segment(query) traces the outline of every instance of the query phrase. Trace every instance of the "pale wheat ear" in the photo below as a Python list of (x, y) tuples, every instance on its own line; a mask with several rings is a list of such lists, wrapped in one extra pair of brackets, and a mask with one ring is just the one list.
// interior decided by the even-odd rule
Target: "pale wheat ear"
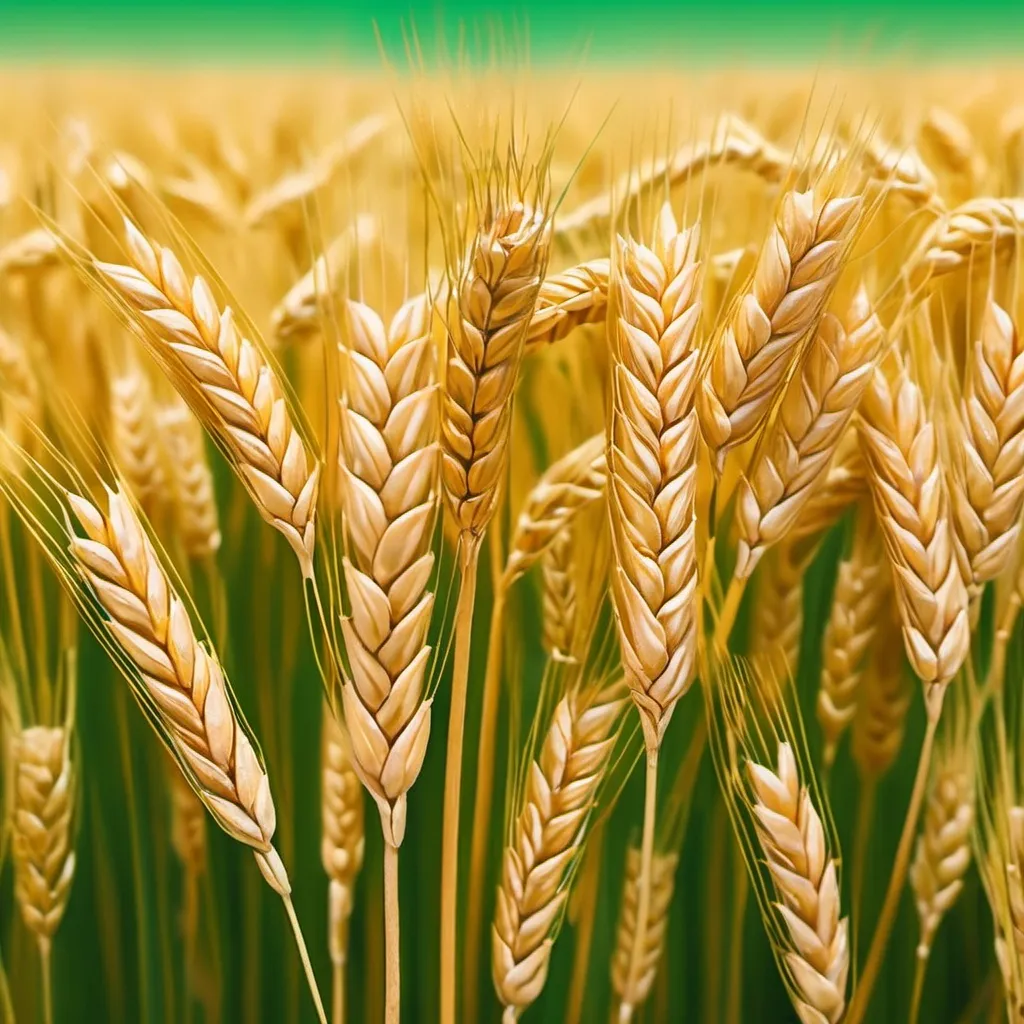
[(843, 916), (840, 895), (841, 854), (825, 795), (817, 785), (792, 689), (770, 671), (734, 658), (717, 663), (705, 689), (712, 753), (738, 843), (743, 854), (776, 961), (798, 1016), (807, 1024), (839, 1023), (845, 1011), (850, 964), (849, 919)]

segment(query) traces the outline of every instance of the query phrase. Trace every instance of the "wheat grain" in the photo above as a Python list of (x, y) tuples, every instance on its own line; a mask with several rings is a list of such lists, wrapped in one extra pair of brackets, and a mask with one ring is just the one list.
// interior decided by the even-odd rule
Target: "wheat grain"
[(606, 315), (609, 283), (610, 261), (606, 258), (598, 258), (573, 267), (545, 279), (540, 289), (524, 343), (525, 352), (562, 340), (580, 326), (603, 322)]
[(772, 229), (758, 259), (752, 284), (743, 297), (732, 319), (714, 345), (696, 398), (703, 436), (714, 455), (719, 472), (730, 449), (752, 436), (767, 414), (795, 354), (806, 337), (815, 330), (830, 297), (850, 241), (860, 220), (861, 200), (854, 196), (820, 199), (813, 192), (786, 192)]
[(352, 612), (342, 620), (342, 632), (351, 668), (351, 679), (343, 682), (342, 693), (355, 770), (378, 805), (385, 841), (397, 849), (405, 833), (406, 797), (422, 766), (430, 729), (431, 698), (424, 699), (430, 650), (426, 643), (434, 597), (428, 586), (435, 559), (431, 549), (438, 497), (437, 393), (429, 298), (423, 294), (403, 304), (388, 327), (368, 305), (352, 301), (347, 304), (347, 388), (342, 408), (341, 439), (344, 508), (351, 545), (343, 566)]
[(851, 552), (839, 565), (830, 613), (823, 639), (821, 676), (815, 711), (823, 734), (822, 762), (828, 768), (834, 762), (838, 741), (855, 716), (866, 657), (878, 631), (880, 617), (888, 608), (891, 583), (880, 536), (871, 510), (867, 509), (859, 515)]
[(545, 983), (555, 932), (567, 899), (570, 870), (581, 854), (598, 793), (615, 741), (615, 734), (625, 703), (617, 687), (588, 697), (576, 691), (568, 694), (557, 704), (537, 759), (530, 763), (523, 800), (502, 857), (502, 873), (493, 928), (492, 971), (496, 991), (505, 1009), (503, 1020), (511, 1021), (537, 998)]
[(915, 671), (931, 692), (949, 681), (963, 662), (970, 644), (966, 590), (954, 549), (953, 528), (934, 426), (927, 415), (923, 395), (895, 351), (875, 371), (862, 403), (862, 436), (870, 468), (869, 481), (891, 566), (907, 654)]
[(885, 333), (863, 289), (858, 290), (844, 323), (830, 314), (825, 314), (796, 374), (784, 392), (778, 411), (767, 427), (750, 466), (739, 485), (736, 512), (739, 536), (735, 574), (740, 578), (749, 576), (766, 549), (787, 534), (814, 490), (827, 473), (832, 457), (868, 384), (875, 356), (879, 353)]
[(218, 660), (195, 636), (188, 611), (168, 581), (159, 560), (128, 499), (120, 492), (109, 492), (106, 515), (85, 498), (68, 493), (68, 502), (87, 536), (72, 536), (70, 548), (76, 567), (108, 615), (101, 622), (112, 643), (137, 674), (143, 694), (173, 750), (214, 819), (234, 839), (250, 847), (267, 882), (283, 897), (291, 893), (287, 873), (271, 841), (277, 823), (268, 778), (234, 711)]
[(673, 897), (678, 855), (671, 853), (656, 853), (651, 862), (651, 894), (644, 936), (644, 945), (636, 970), (631, 973), (630, 966), (637, 928), (641, 850), (634, 846), (627, 848), (623, 888), (616, 934), (616, 942), (611, 964), (612, 987), (620, 1002), (619, 1021), (631, 1020), (632, 1012), (646, 1001), (658, 971), (667, 938), (669, 912)]
[(607, 473), (603, 433), (592, 437), (549, 466), (528, 494), (518, 518), (509, 543), (509, 552), (501, 584), (507, 589), (527, 572), (581, 511), (602, 497), (606, 485)]
[(241, 335), (230, 308), (220, 309), (206, 281), (198, 275), (190, 283), (174, 253), (145, 239), (129, 221), (124, 222), (131, 266), (96, 262), (97, 271), (120, 293), (142, 325), (150, 329), (143, 332), (155, 355), (187, 399), (199, 409), (205, 425), (218, 436), (229, 451), (263, 518), (284, 535), (297, 555), (304, 575), (312, 577), (319, 466), (311, 462), (305, 445), (294, 425), (275, 374), (257, 347)]
[(698, 603), (694, 508), (698, 431), (694, 403), (699, 356), (695, 338), (700, 314), (701, 265), (698, 260), (699, 226), (680, 232), (667, 203), (659, 216), (653, 248), (620, 237), (613, 260), (612, 305), (616, 316), (614, 329), (613, 412), (608, 428), (609, 511), (613, 540), (613, 600), (627, 680), (640, 715), (648, 751), (656, 751), (675, 706), (693, 679), (696, 657)]
[(971, 779), (960, 764), (948, 764), (941, 767), (934, 775), (915, 856), (909, 875), (920, 921), (920, 934), (917, 955), (923, 959), (928, 957), (934, 937), (942, 918), (958, 898), (971, 857), (970, 841), (973, 824), (973, 793)]
[(329, 880), (328, 899), (328, 942), (331, 961), (338, 968), (347, 960), (349, 920), (353, 909), (355, 883), (363, 863), (365, 839), (362, 789), (352, 766), (350, 745), (343, 728), (325, 707), (323, 722), (321, 755), (322, 779), (321, 820), (322, 824), (321, 861)]
[(843, 1017), (849, 965), (848, 920), (840, 918), (840, 894), (835, 852), (830, 850), (825, 830), (806, 786), (801, 785), (796, 759), (788, 742), (780, 742), (775, 770), (750, 761), (747, 765), (758, 837), (770, 871), (778, 901), (775, 905), (789, 938), (784, 960), (789, 976), (795, 1010), (804, 1024), (837, 1024)]
[(978, 340), (970, 348), (953, 449), (953, 469), (950, 488), (954, 523), (970, 565), (970, 581), (975, 587), (999, 575), (1009, 564), (1017, 544), (1024, 505), (1024, 418), (1019, 411), (1024, 398), (1024, 353), (1016, 327), (1007, 312), (990, 297), (986, 302)]
[(542, 645), (549, 656), (558, 661), (574, 661), (576, 630), (576, 587), (573, 575), (573, 531), (565, 525), (557, 534), (541, 558), (543, 588), (542, 597)]
[(157, 427), (153, 414), (153, 395), (147, 378), (138, 364), (131, 364), (110, 381), (111, 413), (111, 449), (118, 469), (146, 514), (151, 516), (165, 499), (167, 482)]
[(498, 210), (483, 224), (472, 245), (454, 295), (455, 313), (449, 320), (448, 357), (442, 420), (444, 490), (454, 519), (463, 535), (481, 537), (493, 516), (507, 462), (512, 400), (524, 343), (544, 275), (550, 243), (550, 224), (544, 212), (519, 203)]
[(35, 936), (43, 950), (47, 951), (67, 906), (76, 863), (71, 826), (76, 794), (76, 771), (71, 757), (70, 737), (66, 729), (32, 726), (16, 734), (13, 744), (13, 765), (14, 779), (12, 824), (13, 834), (12, 850), (15, 872), (15, 892), (25, 925)]
[(157, 411), (157, 421), (161, 442), (167, 454), (170, 490), (175, 512), (176, 524), (186, 555), (195, 559), (203, 559), (216, 553), (220, 549), (221, 535), (212, 474), (200, 425), (184, 402), (177, 397)]

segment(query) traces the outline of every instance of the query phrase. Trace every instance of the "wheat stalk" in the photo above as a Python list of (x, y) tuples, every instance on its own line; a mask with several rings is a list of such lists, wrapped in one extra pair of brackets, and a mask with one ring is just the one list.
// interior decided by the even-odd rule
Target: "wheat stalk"
[(869, 381), (874, 360), (886, 335), (864, 291), (861, 287), (850, 306), (845, 324), (830, 314), (825, 314), (796, 374), (784, 392), (779, 409), (767, 427), (747, 473), (740, 480), (735, 517), (740, 531), (735, 576), (748, 577), (766, 549), (788, 533), (815, 489), (827, 473), (831, 460)]
[(1008, 1005), (1018, 1017), (1024, 1001), (1021, 995), (1021, 979), (1024, 975), (1024, 872), (1024, 807), (1015, 805), (1006, 808), (1006, 838), (1000, 845), (1004, 847), (1000, 866), (1003, 872), (1002, 887), (1007, 905), (1005, 914), (997, 914), (996, 955), (1004, 983)]
[(610, 261), (606, 258), (598, 258), (567, 269), (544, 280), (538, 294), (535, 310), (531, 319), (524, 343), (524, 350), (528, 352), (563, 339), (581, 326), (603, 322), (606, 315), (609, 283)]
[(153, 397), (149, 382), (139, 365), (131, 364), (110, 381), (111, 415), (111, 450), (118, 468), (142, 508), (151, 516), (166, 498), (167, 479), (161, 456), (161, 446), (156, 422), (153, 415)]
[(823, 639), (820, 685), (816, 705), (817, 718), (823, 734), (822, 762), (827, 769), (833, 764), (840, 738), (855, 716), (867, 657), (878, 632), (880, 616), (888, 609), (890, 576), (880, 538), (871, 510), (867, 509), (859, 516), (850, 553), (839, 565), (830, 613)]
[(840, 918), (840, 894), (836, 864), (823, 825), (806, 786), (801, 785), (796, 759), (788, 742), (780, 742), (775, 770), (749, 761), (747, 766), (759, 842), (773, 880), (777, 901), (775, 905), (788, 936), (784, 960), (789, 975), (795, 1011), (804, 1024), (837, 1024), (843, 1017), (849, 968), (848, 920)]
[(744, 295), (731, 321), (716, 341), (698, 391), (697, 404), (704, 439), (715, 456), (719, 472), (729, 450), (752, 436), (765, 417), (801, 343), (817, 326), (834, 287), (846, 250), (859, 222), (862, 205), (859, 197), (851, 196), (822, 200), (812, 192), (786, 192), (772, 229), (758, 259), (752, 285)]
[(576, 631), (576, 586), (573, 574), (573, 531), (566, 525), (559, 531), (541, 559), (542, 583), (542, 645), (550, 657), (557, 661), (574, 662)]
[(949, 481), (954, 522), (970, 566), (970, 582), (975, 588), (999, 575), (1010, 563), (1019, 539), (1021, 514), (1024, 510), (1024, 421), (1017, 410), (1024, 397), (1024, 353), (1016, 327), (1007, 312), (990, 297), (986, 301), (979, 337), (970, 348), (955, 438), (953, 468)]
[(618, 1021), (630, 1021), (634, 1010), (645, 1003), (658, 971), (667, 936), (669, 912), (673, 897), (678, 855), (673, 853), (657, 853), (651, 860), (651, 893), (640, 963), (637, 969), (631, 972), (630, 961), (637, 931), (641, 850), (631, 845), (626, 852), (625, 872), (616, 935), (616, 942), (611, 964), (612, 988), (619, 1000)]
[(570, 874), (583, 849), (598, 793), (614, 746), (616, 731), (625, 703), (618, 686), (587, 697), (579, 691), (570, 692), (558, 702), (537, 759), (530, 763), (523, 800), (502, 857), (502, 875), (497, 897), (492, 942), (492, 973), (497, 994), (505, 1008), (503, 1020), (512, 1021), (539, 996), (545, 982), (553, 943), (568, 895)]
[(862, 404), (862, 435), (870, 468), (869, 481), (893, 573), (893, 578), (908, 659), (930, 694), (938, 692), (952, 678), (966, 657), (970, 641), (966, 590), (954, 549), (953, 529), (934, 425), (929, 419), (921, 392), (895, 351), (875, 371)]
[(144, 238), (129, 221), (124, 222), (131, 266), (97, 262), (96, 268), (127, 302), (131, 311), (148, 330), (142, 332), (157, 358), (207, 426), (226, 446), (262, 517), (284, 535), (298, 557), (304, 576), (312, 577), (319, 466), (311, 462), (305, 445), (292, 420), (275, 373), (256, 346), (241, 335), (230, 308), (220, 309), (206, 281), (199, 275), (190, 282), (174, 253)]

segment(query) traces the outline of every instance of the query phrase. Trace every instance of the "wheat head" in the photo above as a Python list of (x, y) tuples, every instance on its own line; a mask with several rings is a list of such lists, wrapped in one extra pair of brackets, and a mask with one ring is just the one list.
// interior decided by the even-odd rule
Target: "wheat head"
[(813, 491), (790, 529), (787, 539), (789, 543), (804, 542), (823, 533), (835, 524), (849, 508), (868, 496), (867, 468), (859, 438), (855, 415), (854, 422), (841, 437), (831, 463), (823, 479)]
[(919, 130), (920, 143), (931, 154), (933, 163), (937, 163), (949, 173), (965, 178), (970, 186), (982, 177), (985, 170), (985, 163), (967, 125), (948, 110), (940, 107), (932, 107), (927, 111)]
[(703, 436), (714, 455), (719, 472), (729, 450), (752, 436), (763, 421), (801, 343), (816, 328), (832, 293), (845, 253), (860, 218), (861, 198), (852, 196), (821, 200), (813, 191), (785, 193), (774, 224), (757, 262), (752, 285), (714, 346), (696, 398)]
[(784, 955), (795, 1010), (804, 1024), (838, 1024), (844, 1013), (849, 965), (848, 919), (840, 919), (840, 893), (836, 863), (820, 818), (806, 786), (801, 785), (797, 763), (789, 743), (780, 742), (776, 769), (747, 762), (758, 838), (775, 886), (776, 906), (788, 937)]
[(424, 699), (431, 649), (426, 643), (434, 597), (429, 585), (434, 563), (432, 544), (438, 498), (437, 391), (429, 298), (423, 294), (404, 303), (387, 326), (370, 306), (350, 300), (347, 305), (347, 383), (341, 414), (342, 497), (350, 546), (342, 565), (352, 611), (342, 619), (342, 632), (352, 676), (342, 684), (343, 707), (352, 748), (353, 767), (377, 803), (385, 839), (394, 848), (401, 846), (406, 823), (406, 795), (420, 771), (430, 731), (431, 699)]
[(541, 558), (542, 586), (542, 645), (549, 656), (559, 661), (574, 661), (576, 633), (576, 586), (573, 573), (573, 531), (565, 525), (557, 534)]
[(72, 537), (70, 550), (77, 569), (105, 611), (103, 626), (121, 655), (136, 668), (145, 697), (176, 757), (186, 766), (199, 795), (219, 825), (234, 839), (251, 847), (266, 881), (283, 897), (291, 893), (287, 873), (272, 842), (277, 820), (267, 775), (236, 716), (219, 663), (213, 653), (196, 638), (188, 611), (174, 590), (129, 500), (120, 492), (109, 492), (106, 514), (82, 496), (67, 494), (67, 499), (86, 536)]
[(608, 765), (625, 702), (618, 686), (586, 698), (577, 690), (559, 700), (537, 758), (529, 766), (523, 799), (503, 854), (492, 940), (492, 974), (497, 994), (505, 1008), (504, 1019), (511, 1022), (538, 997), (545, 983), (556, 928), (568, 896), (569, 872), (583, 848), (598, 792)]
[(126, 241), (132, 266), (97, 262), (95, 267), (122, 296), (133, 313), (156, 339), (151, 346), (157, 359), (188, 398), (194, 399), (204, 423), (228, 449), (263, 518), (286, 537), (296, 554), (305, 577), (312, 577), (319, 466), (311, 459), (291, 417), (275, 373), (256, 346), (240, 334), (230, 307), (220, 309), (206, 281), (198, 275), (190, 283), (178, 259), (170, 250), (147, 240), (129, 221), (125, 221)]
[(837, 447), (868, 384), (875, 358), (886, 334), (862, 287), (850, 306), (845, 325), (831, 313), (824, 316), (798, 370), (784, 392), (779, 409), (769, 423), (750, 466), (739, 485), (736, 510), (739, 535), (735, 576), (749, 577), (766, 548), (786, 535), (827, 471)]
[(172, 764), (169, 771), (171, 798), (171, 843), (176, 856), (184, 869), (195, 877), (200, 876), (206, 869), (206, 809), (177, 766)]
[(353, 907), (355, 883), (363, 863), (365, 838), (363, 796), (360, 782), (352, 767), (350, 744), (343, 728), (325, 707), (323, 719), (321, 757), (322, 771), (321, 819), (322, 823), (321, 860), (329, 880), (328, 901), (328, 933), (330, 958), (334, 965), (345, 964), (348, 948), (348, 926)]
[(41, 394), (38, 380), (25, 346), (17, 341), (0, 327), (0, 396), (11, 401), (28, 419), (38, 419), (41, 411)]
[(655, 853), (651, 862), (651, 890), (647, 925), (644, 931), (644, 947), (641, 951), (636, 973), (630, 977), (630, 967), (636, 935), (639, 898), (639, 877), (641, 869), (641, 850), (631, 845), (627, 850), (622, 894), (611, 968), (612, 987), (620, 1002), (620, 1019), (629, 1019), (632, 1011), (646, 1001), (658, 971), (667, 938), (669, 912), (673, 897), (678, 855), (673, 853)]
[(999, 575), (1009, 565), (1017, 546), (1024, 509), (1024, 418), (1018, 410), (1024, 399), (1024, 350), (1014, 323), (1008, 313), (990, 297), (986, 301), (979, 337), (969, 351), (954, 445), (954, 471), (949, 475), (954, 522), (970, 566), (970, 583), (975, 587)]
[(11, 824), (13, 832), (12, 851), (15, 875), (15, 893), (25, 925), (36, 937), (43, 948), (48, 948), (67, 906), (76, 863), (71, 826), (76, 794), (76, 771), (71, 756), (69, 735), (65, 729), (32, 726), (15, 735), (13, 746), (14, 792)]
[(479, 538), (485, 531), (495, 511), (508, 458), (512, 403), (524, 343), (544, 275), (550, 246), (550, 223), (544, 211), (516, 203), (495, 212), (481, 227), (472, 244), (452, 299), (455, 308), (448, 324), (447, 368), (443, 400), (442, 433), (444, 491), (452, 516), (462, 534)]
[(167, 481), (157, 426), (153, 414), (153, 396), (149, 381), (138, 364), (129, 366), (110, 381), (111, 415), (111, 449), (117, 466), (144, 511), (151, 516), (166, 498)]
[(563, 339), (580, 326), (603, 322), (606, 315), (611, 261), (607, 258), (599, 258), (578, 265), (546, 278), (542, 283), (524, 343), (524, 351), (528, 352)]
[(699, 225), (681, 232), (667, 203), (658, 217), (653, 248), (620, 237), (614, 254), (611, 289), (614, 324), (613, 412), (608, 427), (609, 514), (613, 541), (613, 602), (628, 685), (640, 715), (648, 752), (657, 749), (675, 706), (692, 681), (695, 671), (699, 605), (694, 509), (697, 469), (698, 426), (694, 404), (699, 358), (697, 332), (700, 315), (701, 264), (698, 259)]
[(874, 187), (883, 189), (889, 194), (899, 195), (915, 206), (927, 206), (935, 204), (938, 187), (935, 177), (916, 151), (911, 148), (898, 148), (882, 139), (876, 133), (860, 142), (861, 163), (868, 175), (869, 181)]
[(907, 654), (913, 669), (930, 691), (949, 682), (963, 662), (969, 647), (968, 596), (956, 554), (953, 528), (935, 428), (928, 415), (920, 388), (911, 378), (900, 356), (894, 351), (875, 370), (861, 406), (861, 433), (869, 466), (868, 478), (891, 565)]
[(972, 257), (987, 259), (990, 254), (1000, 255), (1015, 247), (1024, 225), (1024, 197), (1003, 198), (983, 197), (972, 199), (954, 209), (936, 226), (929, 236), (922, 258), (923, 270), (933, 278), (953, 272), (965, 266)]
[(794, 676), (798, 666), (803, 623), (803, 579), (814, 551), (806, 553), (793, 544), (783, 543), (775, 548), (763, 565), (757, 585), (750, 636), (750, 655), (773, 668), (780, 677)]
[(969, 774), (959, 763), (941, 766), (933, 778), (914, 859), (909, 875), (920, 921), (920, 935), (917, 954), (922, 959), (928, 957), (933, 939), (942, 918), (954, 904), (963, 886), (963, 880), (971, 859), (971, 836), (973, 825), (973, 785)]

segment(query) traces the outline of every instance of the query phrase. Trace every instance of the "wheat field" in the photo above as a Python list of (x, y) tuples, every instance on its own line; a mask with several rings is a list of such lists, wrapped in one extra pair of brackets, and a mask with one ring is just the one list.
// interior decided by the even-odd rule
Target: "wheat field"
[(425, 63), (412, 48), (375, 71), (3, 69), (0, 87), (0, 1020), (26, 1022), (629, 1022), (990, 1022), (1024, 1015), (1024, 653), (1018, 619), (1024, 595), (1024, 77), (1010, 69), (855, 67), (555, 72), (499, 45), (479, 58)]

